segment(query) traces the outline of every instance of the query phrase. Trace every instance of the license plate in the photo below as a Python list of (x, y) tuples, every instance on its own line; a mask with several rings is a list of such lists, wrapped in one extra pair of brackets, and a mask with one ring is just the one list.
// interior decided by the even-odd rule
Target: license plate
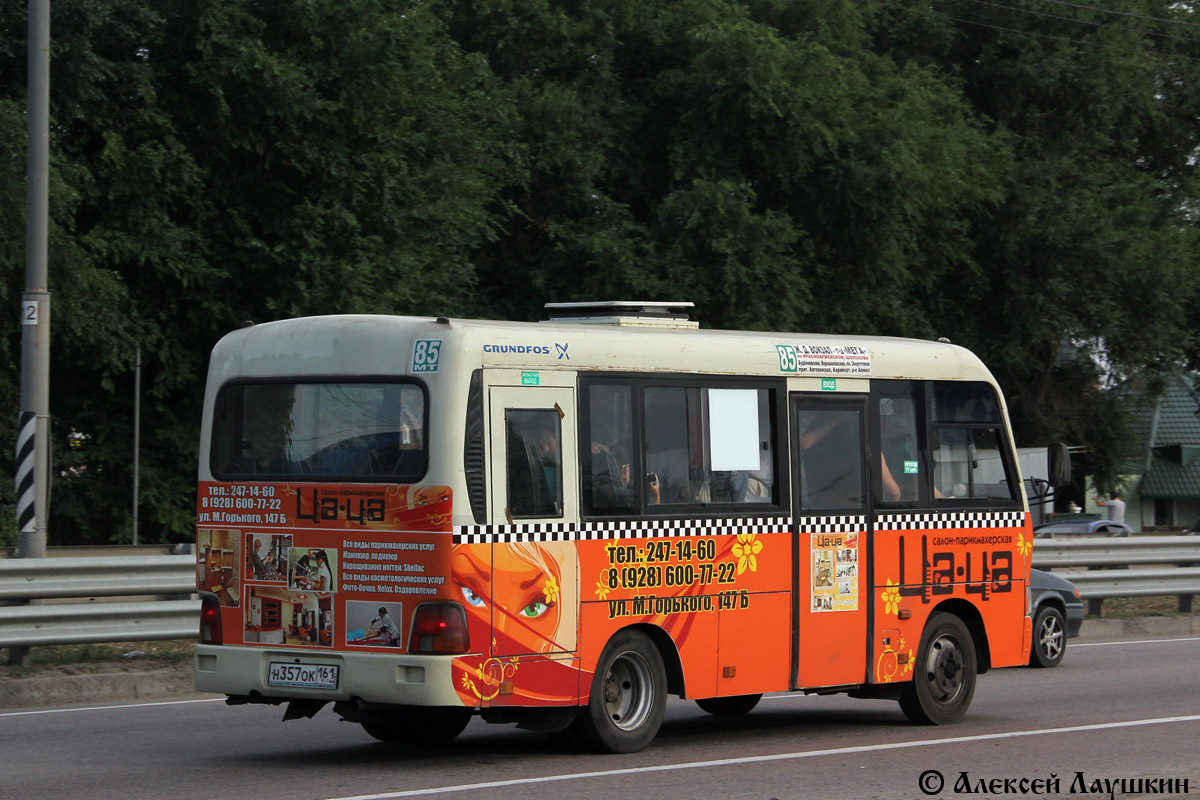
[(339, 674), (339, 665), (273, 662), (269, 663), (268, 686), (325, 689), (337, 689)]

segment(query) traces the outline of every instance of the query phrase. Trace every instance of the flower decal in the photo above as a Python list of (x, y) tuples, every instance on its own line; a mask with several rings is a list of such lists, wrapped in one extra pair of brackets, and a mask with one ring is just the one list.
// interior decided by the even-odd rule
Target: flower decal
[(756, 540), (756, 534), (739, 534), (737, 540), (732, 549), (733, 554), (738, 560), (737, 574), (740, 575), (748, 569), (752, 572), (757, 572), (757, 554), (763, 549), (763, 543)]
[(1031, 554), (1033, 545), (1031, 540), (1027, 540), (1023, 535), (1018, 534), (1014, 537), (1016, 541), (1016, 547), (1020, 555), (1024, 558), (1028, 557)]
[(554, 576), (547, 576), (543, 586), (543, 593), (547, 604), (552, 604), (556, 602), (559, 596), (560, 589)]
[(893, 583), (889, 578), (881, 595), (881, 599), (885, 606), (885, 613), (889, 614), (898, 615), (900, 598), (899, 587), (899, 583)]
[(908, 648), (905, 654), (906, 642), (904, 638), (900, 636), (899, 643), (899, 649), (895, 649), (891, 643), (885, 640), (882, 651), (876, 665), (876, 678), (878, 682), (888, 683), (894, 680), (903, 680), (913, 672), (915, 663), (912, 648)]
[(610, 590), (609, 586), (603, 581), (597, 581), (596, 585), (595, 592), (599, 600), (605, 601)]
[(504, 680), (512, 678), (519, 668), (519, 657), (513, 657), (506, 662), (493, 658), (474, 668), (475, 680), (470, 677), (470, 668), (465, 669), (459, 681), (462, 689), (481, 700), (489, 701), (500, 695), (501, 685)]

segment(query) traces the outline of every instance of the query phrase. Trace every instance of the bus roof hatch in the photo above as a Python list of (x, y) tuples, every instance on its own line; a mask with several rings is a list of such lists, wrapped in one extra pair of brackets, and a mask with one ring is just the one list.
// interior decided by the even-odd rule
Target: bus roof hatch
[(637, 327), (654, 327), (684, 329), (699, 329), (699, 322), (689, 319), (689, 310), (694, 308), (693, 302), (640, 301), (590, 301), (584, 302), (547, 303), (545, 307), (549, 312), (549, 321), (585, 323)]

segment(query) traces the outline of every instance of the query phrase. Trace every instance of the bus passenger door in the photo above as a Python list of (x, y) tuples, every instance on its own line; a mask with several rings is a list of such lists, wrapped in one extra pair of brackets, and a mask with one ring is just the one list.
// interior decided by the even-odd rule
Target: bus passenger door
[(793, 508), (795, 545), (792, 674), (793, 689), (863, 683), (866, 679), (867, 617), (870, 596), (866, 568), (870, 487), (867, 460), (866, 396), (859, 395), (819, 396), (791, 393)]
[(574, 388), (547, 386), (527, 387), (505, 386), (491, 388), (489, 395), (489, 446), (490, 520), (489, 597), (465, 598), (469, 605), (484, 601), (490, 614), (492, 635), (490, 654), (496, 658), (537, 654), (570, 653), (576, 650), (578, 605), (578, 570), (574, 538), (568, 535), (578, 517), (576, 433)]

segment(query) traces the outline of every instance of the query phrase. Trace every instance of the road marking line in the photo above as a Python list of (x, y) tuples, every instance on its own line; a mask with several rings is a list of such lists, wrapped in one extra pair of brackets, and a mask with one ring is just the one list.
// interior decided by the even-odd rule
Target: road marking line
[(1184, 722), (1200, 722), (1200, 715), (1182, 716), (1021, 731), (933, 739), (767, 755), (608, 770), (495, 781), (374, 794), (332, 798), (328, 800), (388, 800), (399, 798), (484, 790), (526, 785), (661, 772), (730, 766), (828, 756), (838, 756), (950, 744), (979, 742), (992, 740), (1112, 729)]
[(1072, 648), (1102, 646), (1161, 643), (1188, 642), (1200, 641), (1200, 637), (1188, 637), (1184, 638), (1161, 639), (1149, 640), (1127, 640), (1107, 642), (1070, 642), (1068, 639), (1068, 647)]
[(103, 706), (68, 708), (10, 712), (0, 712), (0, 717), (6, 717), (88, 711), (135, 708), (153, 706), (204, 703), (223, 701), (224, 697), (187, 700), (167, 701)]

